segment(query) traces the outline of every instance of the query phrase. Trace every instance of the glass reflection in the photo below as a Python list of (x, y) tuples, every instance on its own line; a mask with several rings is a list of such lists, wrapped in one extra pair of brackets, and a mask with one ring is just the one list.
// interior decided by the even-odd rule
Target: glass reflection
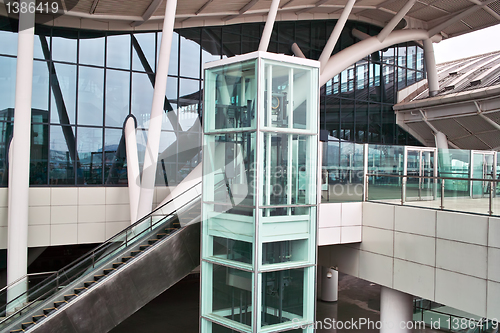
[(102, 184), (102, 165), (103, 161), (102, 140), (103, 130), (100, 128), (94, 128), (78, 127), (78, 138), (77, 142), (78, 152), (78, 173), (77, 171), (78, 184)]
[(104, 66), (104, 59), (105, 37), (97, 38), (80, 39), (79, 56), (79, 63), (82, 64), (92, 65), (99, 66)]
[(50, 140), (49, 163), (49, 180), (51, 185), (71, 185), (75, 183), (74, 172), (75, 150), (76, 148), (75, 143), (74, 128), (69, 126), (56, 126), (52, 125), (50, 128)]
[[(181, 35), (180, 40), (180, 76), (187, 77), (196, 78), (200, 78), (200, 45), (196, 42), (192, 40), (184, 38)], [(194, 29), (198, 32), (197, 37), (195, 32), (193, 37), (199, 41), (199, 29)]]
[(65, 62), (76, 63), (77, 57), (77, 39), (72, 39), (61, 37), (52, 36), (52, 59), (55, 61), (61, 61)]
[(0, 54), (11, 55), (16, 56), (17, 54), (17, 48), (18, 40), (17, 33), (15, 32), (0, 30), (0, 41), (2, 41), (0, 44)]
[(12, 123), (1, 121), (0, 124), (0, 186), (8, 186), (8, 165), (7, 160), (9, 144), (12, 133), (13, 128)]
[(16, 58), (6, 57), (0, 56), (0, 68), (2, 69), (0, 72), (0, 112), (5, 112), (7, 109), (15, 107), (15, 95), (16, 73), (16, 66), (17, 60)]
[(33, 76), (32, 103), (32, 108), (35, 109), (44, 110), (48, 115), (49, 103), (49, 77), (48, 62), (34, 61), (33, 64)]
[(81, 125), (93, 125), (102, 126), (103, 122), (103, 101), (104, 79), (104, 70), (102, 69), (81, 66), (79, 72), (78, 109), (78, 123)]
[(150, 117), (152, 105), (153, 97), (153, 87), (151, 83), (147, 74), (137, 73), (132, 73), (132, 103), (131, 108), (132, 114), (136, 117), (139, 127), (143, 127), (147, 128)]
[(123, 131), (120, 129), (105, 129), (104, 165), (105, 171), (104, 179), (106, 184), (127, 184), (126, 152), (124, 139), (123, 136)]
[(127, 34), (123, 35), (116, 35), (107, 37), (107, 66), (116, 68), (125, 69), (130, 69), (131, 43), (131, 39), (130, 35)]
[(74, 124), (76, 117), (76, 65), (56, 64), (53, 64), (51, 80), (51, 122), (62, 124)]
[(49, 128), (48, 125), (37, 124), (33, 124), (31, 134), (30, 163), (30, 185), (43, 185), (47, 184), (48, 178), (47, 169), (48, 171), (48, 132)]
[(150, 72), (154, 71), (156, 42), (156, 33), (141, 33), (132, 35), (133, 50), (132, 69), (139, 71), (146, 71)]
[(130, 73), (125, 71), (109, 70), (106, 71), (106, 103), (105, 122), (106, 126), (111, 126), (122, 127), (126, 116), (129, 114), (129, 103), (130, 81)]

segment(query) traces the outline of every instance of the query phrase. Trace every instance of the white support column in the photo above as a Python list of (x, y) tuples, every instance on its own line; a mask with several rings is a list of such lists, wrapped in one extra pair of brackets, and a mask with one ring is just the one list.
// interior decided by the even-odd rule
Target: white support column
[(151, 114), (148, 132), (148, 138), (145, 155), (142, 175), (141, 188), (137, 219), (146, 215), (151, 211), (153, 201), (155, 180), (162, 123), (163, 109), (164, 104), (171, 47), (177, 2), (177, 0), (167, 0), (166, 5), (159, 59), (156, 75)]
[[(9, 177), (9, 184), (8, 188), (10, 200), (8, 210), (8, 236), (7, 259), (7, 285), (19, 279), (27, 274), (28, 254), (28, 220), (30, 156), (32, 83), (33, 73), (34, 25), (35, 14), (29, 12), (20, 14), (19, 23), (16, 81), (15, 110), (14, 116), (13, 135), (15, 139), (11, 148), (12, 152), (11, 169), (12, 173)], [(8, 299), (25, 291), (28, 283), (24, 282), (9, 290)], [(30, 3), (35, 4), (35, 0), (21, 0), (20, 4), (25, 3), (28, 9)]]
[(266, 22), (260, 42), (258, 50), (266, 52), (268, 48), (273, 28), (277, 13), (280, 1), (281, 0), (272, 0), (271, 6), (268, 14)]
[(136, 135), (136, 122), (134, 116), (129, 116), (126, 121), (124, 126), (125, 144), (126, 148), (127, 166), (128, 185), (129, 195), (130, 214), (131, 224), (135, 223), (138, 219), (138, 211), (141, 187), (140, 184), (140, 175)]
[(438, 131), (438, 132), (435, 133), (435, 136), (436, 148), (441, 149), (448, 149), (448, 141), (446, 135), (443, 133)]
[(429, 95), (432, 97), (436, 95), (439, 91), (439, 84), (436, 63), (434, 53), (433, 44), (431, 39), (423, 39), (424, 51), (424, 55), (426, 63), (427, 75), (428, 84), (429, 90)]
[(344, 9), (333, 30), (321, 54), (319, 59), (320, 63), (320, 73), (322, 73), (325, 66), (330, 58), (333, 51), (348, 18), (356, 1), (357, 0), (349, 0)]
[(394, 30), (399, 23), (413, 6), (415, 4), (416, 0), (409, 0), (406, 4), (389, 22), (377, 36), (377, 37), (380, 42), (383, 42), (388, 35)]
[(399, 333), (412, 332), (411, 329), (406, 328), (407, 324), (412, 322), (413, 310), (413, 296), (396, 290), (385, 287), (381, 287), (380, 313), (380, 317), (383, 327), (380, 329), (380, 333)]
[(327, 302), (336, 302), (338, 299), (338, 271), (333, 269), (330, 267), (322, 267), (321, 272), (321, 300)]

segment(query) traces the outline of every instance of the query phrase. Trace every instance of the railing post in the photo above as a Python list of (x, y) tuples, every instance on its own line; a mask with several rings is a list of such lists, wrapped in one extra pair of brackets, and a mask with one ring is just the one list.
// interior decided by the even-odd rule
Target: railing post
[(403, 175), (402, 178), (401, 196), (401, 205), (403, 206), (405, 201), (406, 189), (406, 184), (407, 180), (405, 175)]
[(494, 181), (490, 181), (490, 185), (489, 198), (489, 214), (490, 216), (493, 215), (492, 205), (493, 193), (494, 185)]
[(444, 208), (444, 204), (445, 188), (445, 179), (442, 179), (441, 182), (441, 207), (440, 207), (442, 211)]
[(369, 179), (369, 175), (367, 173), (365, 179), (365, 185), (364, 183), (365, 189), (365, 196), (364, 201), (368, 201), (369, 197), (368, 190)]

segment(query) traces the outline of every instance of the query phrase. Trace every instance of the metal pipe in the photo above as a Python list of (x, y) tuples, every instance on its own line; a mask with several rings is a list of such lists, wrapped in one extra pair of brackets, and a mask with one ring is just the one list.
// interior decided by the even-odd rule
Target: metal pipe
[(138, 211), (138, 217), (144, 216), (151, 212), (154, 194), (154, 188), (162, 123), (163, 111), (167, 82), (167, 78), (175, 17), (177, 0), (167, 0), (166, 5), (161, 44), (158, 65), (155, 81), (155, 86), (148, 132), (148, 138), (144, 160)]
[(322, 73), (335, 47), (347, 20), (351, 12), (356, 0), (349, 0), (345, 6), (344, 9), (335, 26), (319, 58), (320, 64), (320, 73)]
[(493, 196), (494, 182), (492, 181), (490, 181), (490, 185), (489, 198), (489, 215), (493, 215), (492, 204)]
[(394, 30), (399, 23), (413, 6), (415, 4), (416, 0), (409, 0), (403, 7), (389, 22), (377, 36), (377, 39), (381, 42), (383, 42), (388, 35)]
[(266, 22), (260, 42), (258, 50), (260, 51), (267, 52), (273, 28), (277, 13), (280, 1), (281, 0), (272, 0), (271, 7), (270, 7)]

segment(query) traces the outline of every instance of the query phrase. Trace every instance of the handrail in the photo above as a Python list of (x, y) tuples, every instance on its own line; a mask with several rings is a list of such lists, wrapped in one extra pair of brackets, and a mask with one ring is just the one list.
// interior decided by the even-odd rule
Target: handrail
[(432, 179), (438, 179), (451, 180), (470, 181), (499, 182), (500, 182), (500, 179), (492, 178), (491, 179), (487, 178), (488, 179), (480, 178), (470, 178), (452, 177), (430, 176), (407, 175), (382, 174), (378, 174), (368, 173), (365, 175), (370, 177), (373, 176), (393, 177), (398, 178), (411, 178)]
[(10, 288), (18, 283), (23, 280), (31, 276), (37, 276), (50, 274), (57, 273), (57, 271), (48, 271), (50, 272), (46, 272), (30, 273), (25, 275), (12, 282), (6, 286), (1, 289), (0, 288), (0, 293), (1, 293), (6, 289)]
[[(471, 182), (480, 182), (489, 183), (488, 196), (488, 215), (493, 216), (493, 199), (496, 186), (493, 184), (500, 182), (500, 179), (492, 178), (477, 178), (463, 177), (465, 178), (457, 177), (430, 176), (410, 175), (380, 174), (367, 173), (364, 181), (365, 193), (363, 201), (369, 201), (369, 177), (388, 177), (402, 179), (400, 199), (403, 206), (406, 201), (406, 191), (407, 183), (409, 178), (433, 180), (437, 187), (438, 180), (442, 181), (440, 185), (441, 189), (440, 198), (441, 203), (439, 209), (444, 210), (445, 208), (444, 204), (445, 198), (445, 181), (447, 180)], [(419, 199), (420, 197), (420, 185), (419, 187)], [(437, 194), (434, 194), (435, 198), (437, 198)], [(493, 178), (496, 175), (492, 175)], [(468, 213), (474, 213), (473, 211)]]
[[(92, 250), (88, 252), (64, 267), (46, 278), (28, 290), (25, 291), (11, 300), (6, 302), (2, 307), (7, 308), (9, 304), (14, 302), (24, 295), (31, 291), (39, 289), (58, 278), (65, 275), (67, 271), (75, 267), (86, 259), (93, 257), (101, 250), (105, 249), (112, 244), (113, 240), (125, 234), (139, 225), (150, 218), (154, 216), (155, 213), (179, 198), (181, 196), (191, 191), (201, 183), (201, 181), (195, 184), (178, 195), (155, 209), (145, 216), (143, 217), (133, 224), (122, 230)], [(179, 210), (192, 203), (194, 199), (185, 203), (180, 207), (178, 207), (168, 214), (163, 216), (162, 221), (176, 214)], [(11, 317), (27, 308), (37, 300), (34, 300), (25, 305), (20, 309), (9, 315), (0, 321), (0, 324), (4, 322)], [(143, 231), (134, 237), (135, 238), (145, 231)], [(199, 198), (200, 194), (197, 194), (195, 198)], [(95, 265), (93, 258), (92, 268)], [(40, 296), (36, 299), (38, 299), (43, 296)], [(128, 242), (126, 237), (125, 240)], [(22, 280), (23, 278), (18, 279)]]

